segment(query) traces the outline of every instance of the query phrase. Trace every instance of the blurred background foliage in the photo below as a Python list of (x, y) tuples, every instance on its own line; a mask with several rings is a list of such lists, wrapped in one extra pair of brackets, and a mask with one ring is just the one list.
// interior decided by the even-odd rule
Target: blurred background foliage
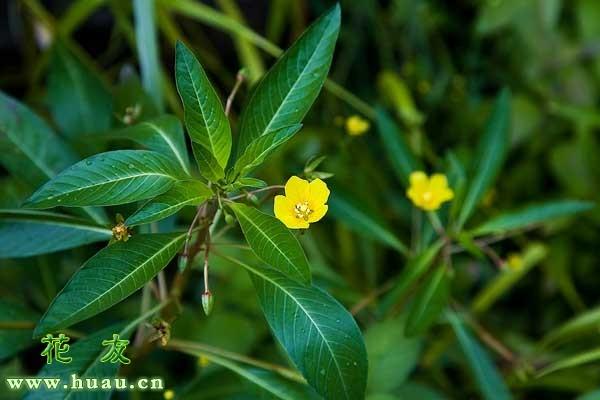
[[(510, 143), (507, 159), (492, 190), (488, 192), (469, 228), (497, 213), (530, 203), (563, 198), (600, 201), (600, 158), (598, 98), (600, 90), (600, 3), (596, 0), (525, 0), (451, 1), (418, 0), (362, 1), (342, 0), (343, 22), (330, 77), (348, 91), (330, 84), (308, 115), (302, 132), (256, 174), (271, 184), (282, 184), (291, 174), (301, 174), (310, 157), (327, 156), (318, 169), (335, 175), (328, 180), (335, 197), (329, 216), (301, 237), (319, 285), (330, 291), (354, 313), (365, 335), (370, 361), (369, 392), (370, 400), (407, 399), (477, 398), (480, 392), (450, 325), (437, 325), (427, 334), (411, 338), (403, 333), (405, 302), (383, 313), (380, 300), (405, 265), (405, 258), (390, 244), (391, 236), (411, 244), (412, 210), (384, 137), (373, 121), (365, 134), (351, 137), (344, 128), (344, 120), (353, 114), (372, 121), (376, 107), (385, 107), (427, 171), (447, 172), (454, 183), (460, 184), (461, 166), (469, 165), (496, 96), (504, 86), (512, 89)], [(258, 80), (280, 49), (284, 48), (333, 2), (317, 0), (217, 0), (203, 3), (190, 0), (157, 0), (155, 25), (133, 8), (134, 2), (115, 0), (7, 0), (0, 5), (0, 88), (44, 116), (81, 157), (106, 149), (106, 145), (81, 135), (123, 128), (130, 113), (139, 121), (164, 109), (182, 116), (173, 80), (174, 43), (178, 38), (193, 48), (224, 99), (232, 89), (239, 69), (245, 67), (250, 83)], [(600, 398), (600, 363), (581, 363), (538, 377), (545, 366), (599, 346), (598, 255), (600, 212), (597, 208), (580, 216), (558, 220), (495, 244), (494, 252), (509, 265), (500, 272), (490, 259), (461, 253), (454, 257), (453, 307), (465, 313), (474, 337), (479, 337), (516, 398)], [(287, 362), (270, 336), (248, 278), (235, 266), (215, 257), (212, 269), (216, 300), (214, 313), (207, 319), (200, 310), (201, 279), (199, 270), (187, 294), (188, 307), (173, 327), (172, 336), (282, 364)], [(1, 298), (22, 304), (36, 316), (94, 249), (84, 248), (35, 258), (0, 261)], [(163, 375), (180, 396), (194, 399), (255, 398), (254, 390), (227, 371), (172, 352), (152, 352), (147, 361), (122, 370), (124, 374)], [(2, 173), (0, 207), (15, 208), (44, 180), (26, 169), (17, 174)], [(19, 348), (1, 356), (1, 375), (34, 374), (42, 364), (37, 345), (12, 358)], [(81, 328), (98, 329), (107, 325), (107, 318), (117, 320), (137, 314), (138, 300), (134, 296), (113, 309), (108, 317), (89, 320)], [(251, 88), (246, 81), (236, 98), (232, 112), (233, 125)], [(159, 88), (145, 83), (149, 73), (163, 77)], [(140, 79), (136, 71), (146, 62), (150, 66)], [(15, 333), (0, 330), (0, 338), (6, 341)], [(160, 58), (160, 66), (152, 71), (152, 56)], [(245, 249), (230, 249), (243, 258)], [(577, 316), (575, 324), (562, 325)]]

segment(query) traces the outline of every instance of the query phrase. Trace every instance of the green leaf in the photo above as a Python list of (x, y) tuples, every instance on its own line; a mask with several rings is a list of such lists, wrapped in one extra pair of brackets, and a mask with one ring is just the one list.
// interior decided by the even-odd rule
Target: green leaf
[[(16, 178), (25, 182), (33, 187), (37, 187), (56, 175), (59, 171), (76, 162), (78, 158), (70, 149), (68, 145), (58, 137), (48, 124), (23, 104), (0, 92), (0, 119), (0, 163)], [(107, 218), (103, 210), (87, 208), (83, 211), (97, 222), (102, 223), (106, 222)]]
[(166, 266), (184, 244), (186, 233), (172, 233), (170, 234), (149, 234), (135, 235), (126, 242), (117, 242), (101, 250), (91, 258), (75, 273), (67, 284), (53, 301), (35, 329), (34, 334), (36, 336), (66, 328), (78, 322), (89, 318), (115, 305), (136, 291), (149, 281), (162, 269)]
[(185, 172), (189, 173), (189, 163), (183, 130), (181, 123), (175, 116), (169, 115), (164, 115), (144, 121), (129, 127), (86, 137), (87, 140), (91, 139), (122, 140), (127, 139), (143, 145), (148, 149), (160, 153), (176, 160), (181, 167)]
[(589, 202), (575, 201), (565, 200), (567, 201), (558, 201), (529, 206), (518, 211), (505, 213), (495, 217), (473, 230), (473, 234), (479, 236), (489, 234), (501, 234), (508, 231), (527, 228), (533, 225), (537, 225), (541, 223), (592, 209), (595, 205)]
[(232, 203), (230, 206), (237, 218), (248, 243), (256, 255), (262, 260), (288, 277), (304, 284), (311, 284), (311, 274), (309, 265), (301, 245), (291, 232), (277, 219), (254, 208), (240, 203)]
[(71, 382), (71, 375), (75, 374), (79, 379), (94, 378), (100, 383), (105, 377), (112, 380), (116, 377), (120, 367), (120, 363), (101, 362), (100, 360), (109, 349), (101, 344), (103, 340), (111, 339), (114, 333), (119, 334), (121, 339), (128, 339), (132, 331), (125, 331), (123, 324), (116, 324), (100, 330), (73, 343), (69, 342), (70, 347), (67, 356), (72, 358), (71, 363), (63, 363), (55, 362), (45, 365), (38, 373), (37, 378), (59, 378), (61, 382), (56, 389), (49, 390), (42, 384), (38, 390), (28, 392), (23, 400), (64, 400), (68, 399), (77, 400), (102, 400), (110, 397), (112, 391), (104, 390), (89, 391), (73, 390), (63, 387), (62, 382)]
[(390, 310), (412, 286), (421, 276), (425, 274), (429, 267), (433, 262), (439, 251), (443, 245), (443, 241), (437, 241), (421, 253), (408, 261), (394, 284), (393, 288), (383, 300), (381, 306), (383, 312), (387, 314)]
[(412, 336), (425, 333), (430, 326), (436, 321), (448, 302), (450, 294), (450, 279), (445, 265), (441, 265), (423, 285), (418, 291), (412, 304), (408, 315), (406, 329), (406, 334)]
[(600, 327), (600, 307), (595, 308), (580, 314), (563, 324), (547, 333), (541, 342), (543, 346), (549, 346), (567, 342), (567, 341), (574, 340), (586, 335), (596, 335)]
[(447, 312), (446, 315), (456, 335), (460, 345), (466, 357), (483, 398), (487, 400), (498, 400), (509, 399), (512, 397), (508, 389), (504, 383), (500, 374), (486, 352), (468, 332), (465, 328), (459, 316), (454, 313)]
[(213, 158), (221, 169), (225, 169), (230, 154), (232, 142), (230, 125), (220, 100), (199, 62), (188, 48), (179, 41), (176, 46), (176, 60), (175, 71), (177, 87), (184, 106), (184, 118), (188, 134), (195, 145), (193, 149), (200, 168), (200, 172), (204, 174), (203, 170), (206, 166), (206, 159), (212, 159), (205, 154), (197, 154), (202, 149)]
[(422, 169), (419, 162), (415, 158), (407, 143), (403, 133), (398, 126), (386, 112), (386, 111), (378, 107), (376, 116), (377, 130), (385, 148), (387, 157), (393, 167), (393, 171), (404, 185), (408, 185), (409, 177), (411, 172)]
[(61, 206), (100, 206), (115, 205), (148, 199), (165, 192), (179, 179), (186, 179), (185, 173), (169, 158), (157, 152), (142, 150), (118, 150), (114, 151), (98, 154), (81, 161), (62, 172), (39, 189), (27, 200), (23, 207), (40, 209)]
[(194, 348), (193, 343), (188, 343), (178, 340), (174, 340), (170, 345), (179, 350), (197, 357), (203, 356), (212, 362), (221, 366), (233, 372), (256, 385), (276, 398), (285, 400), (312, 399), (316, 400), (321, 398), (310, 386), (294, 381), (285, 378), (277, 373), (257, 368), (249, 367), (239, 363), (212, 353), (207, 349), (198, 349)]
[(243, 177), (230, 184), (225, 187), (225, 192), (234, 192), (239, 190), (243, 188), (263, 188), (267, 186), (267, 183), (264, 181), (259, 179), (248, 177)]
[(552, 363), (541, 370), (536, 376), (537, 378), (562, 370), (576, 367), (593, 362), (600, 361), (600, 347), (595, 349), (591, 349), (572, 356), (570, 356)]
[(218, 160), (213, 156), (211, 152), (202, 146), (196, 143), (192, 142), (192, 147), (195, 158), (201, 174), (208, 180), (212, 182), (217, 182), (222, 179), (225, 175), (225, 171), (223, 167), (219, 164)]
[(0, 142), (0, 163), (14, 176), (31, 185), (40, 185), (56, 175), (60, 171), (78, 160), (77, 155), (69, 149), (68, 145), (57, 135), (47, 123), (23, 104), (0, 91)]
[[(22, 305), (0, 299), (0, 324), (7, 324), (11, 325), (11, 329), (0, 329), (0, 361), (4, 361), (12, 357), (21, 351), (35, 344), (32, 338), (32, 333), (35, 322), (40, 316)], [(24, 327), (17, 327), (21, 325)]]
[(250, 144), (236, 161), (232, 171), (233, 178), (230, 181), (234, 181), (237, 177), (246, 175), (259, 165), (280, 146), (286, 142), (298, 132), (302, 126), (301, 124), (296, 124), (291, 126), (285, 127), (269, 133), (257, 138)]
[(369, 361), (368, 392), (389, 392), (401, 386), (417, 365), (422, 347), (421, 338), (407, 338), (404, 333), (405, 323), (402, 318), (394, 318), (371, 325), (365, 334), (365, 339)]
[(155, 0), (134, 0), (133, 5), (133, 9), (135, 20), (135, 29), (137, 49), (143, 86), (150, 95), (158, 109), (162, 111), (164, 109), (161, 72), (160, 67), (159, 54), (157, 42), (157, 34), (155, 12)]
[(128, 226), (132, 226), (149, 223), (163, 219), (175, 213), (185, 206), (194, 205), (198, 205), (202, 203), (213, 196), (213, 192), (203, 183), (198, 181), (181, 181), (175, 183), (168, 191), (148, 201), (124, 222)]
[(112, 235), (111, 230), (91, 222), (70, 216), (46, 212), (22, 210), (0, 210), (0, 258), (12, 258), (27, 257), (64, 250), (99, 241), (108, 241)]
[(473, 177), (470, 182), (458, 219), (458, 227), (461, 228), (470, 216), (478, 203), (491, 186), (499, 172), (507, 152), (509, 140), (510, 108), (510, 91), (504, 88), (499, 95), (476, 152), (476, 158), (472, 166)]
[(319, 94), (327, 75), (331, 63), (340, 25), (340, 9), (338, 4), (312, 24), (292, 46), (281, 56), (275, 64), (265, 75), (254, 90), (242, 115), (240, 125), (240, 138), (237, 155), (241, 155), (256, 138), (284, 127), (300, 123)]
[(48, 81), (48, 87), (47, 102), (54, 119), (62, 132), (71, 137), (87, 133), (105, 131), (110, 128), (113, 116), (112, 111), (112, 98), (108, 90), (97, 76), (92, 71), (69, 52), (64, 44), (58, 41), (53, 50)]
[(397, 250), (403, 254), (408, 254), (408, 249), (405, 244), (392, 233), (388, 227), (386, 227), (382, 221), (371, 213), (364, 210), (341, 194), (333, 190), (328, 201), (330, 215), (331, 213), (338, 221), (344, 224), (357, 233), (385, 244)]
[(296, 366), (301, 371), (308, 382), (319, 394), (328, 399), (364, 399), (367, 373), (367, 358), (365, 346), (360, 331), (351, 315), (331, 296), (318, 288), (304, 285), (287, 277), (276, 270), (266, 267), (254, 267), (228, 257), (226, 258), (240, 265), (249, 271), (256, 289), (264, 313), (274, 334), (284, 347)]

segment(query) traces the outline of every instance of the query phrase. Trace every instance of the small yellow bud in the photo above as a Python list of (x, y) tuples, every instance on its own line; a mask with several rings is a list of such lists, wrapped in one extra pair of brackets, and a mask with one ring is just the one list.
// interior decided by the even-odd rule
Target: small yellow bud
[(210, 361), (206, 356), (202, 355), (198, 358), (198, 360), (197, 362), (199, 367), (203, 368), (209, 365)]
[(175, 398), (175, 393), (173, 390), (169, 389), (163, 392), (163, 398), (166, 400), (171, 400)]
[(358, 136), (362, 135), (368, 131), (370, 127), (369, 121), (364, 119), (357, 115), (353, 115), (346, 119), (345, 127), (347, 132), (350, 136)]
[(508, 268), (512, 271), (516, 271), (520, 270), (523, 266), (523, 259), (520, 254), (514, 253), (512, 253), (508, 255), (506, 263), (505, 263)]

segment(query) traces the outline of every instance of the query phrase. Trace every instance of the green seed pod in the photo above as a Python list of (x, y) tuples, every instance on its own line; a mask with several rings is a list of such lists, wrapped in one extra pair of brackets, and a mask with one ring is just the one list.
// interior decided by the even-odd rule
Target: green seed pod
[(209, 316), (212, 310), (214, 302), (214, 298), (211, 292), (207, 291), (202, 294), (202, 304), (204, 311), (207, 316)]

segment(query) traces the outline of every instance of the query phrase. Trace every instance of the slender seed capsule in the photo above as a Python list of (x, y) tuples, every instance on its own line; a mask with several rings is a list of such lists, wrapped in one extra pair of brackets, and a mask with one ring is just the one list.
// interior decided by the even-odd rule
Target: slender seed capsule
[(178, 268), (180, 272), (183, 272), (185, 269), (188, 263), (188, 256), (185, 254), (181, 254), (178, 261)]
[(202, 294), (202, 304), (204, 311), (207, 316), (209, 316), (212, 310), (214, 302), (214, 298), (211, 292), (207, 291)]

